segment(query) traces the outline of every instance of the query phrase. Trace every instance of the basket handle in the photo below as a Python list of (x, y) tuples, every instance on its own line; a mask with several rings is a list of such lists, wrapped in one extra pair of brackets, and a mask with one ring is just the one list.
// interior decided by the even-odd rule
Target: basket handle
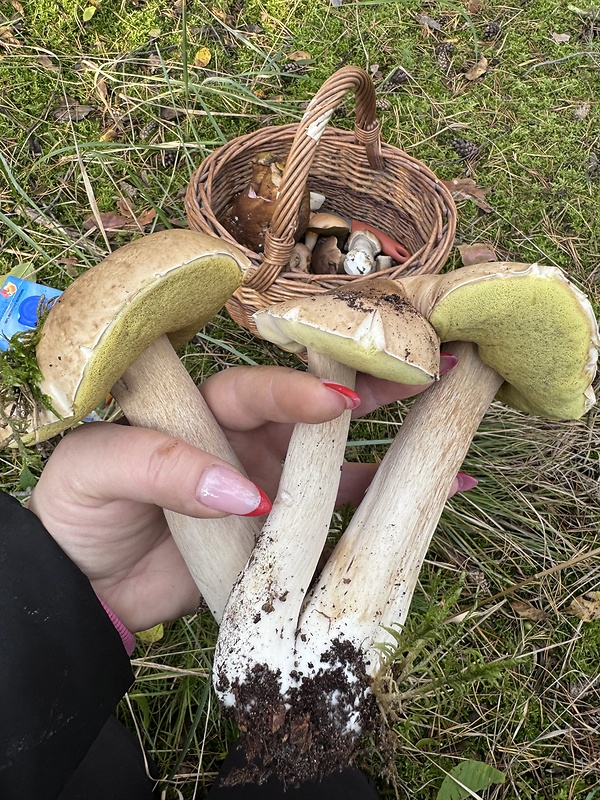
[(351, 65), (339, 70), (326, 80), (309, 104), (295, 134), (286, 163), (270, 227), (265, 236), (264, 260), (247, 276), (246, 285), (258, 292), (263, 292), (271, 285), (288, 261), (295, 243), (293, 236), (301, 203), (305, 190), (314, 155), (321, 136), (335, 110), (348, 92), (354, 91), (356, 98), (355, 138), (358, 143), (364, 145), (369, 163), (373, 169), (383, 170), (379, 124), (376, 118), (376, 101), (374, 85), (369, 75), (362, 69)]

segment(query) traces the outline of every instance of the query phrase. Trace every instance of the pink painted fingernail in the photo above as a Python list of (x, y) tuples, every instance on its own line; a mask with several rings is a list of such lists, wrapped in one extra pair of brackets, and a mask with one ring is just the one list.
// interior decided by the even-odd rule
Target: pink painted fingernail
[(472, 476), (466, 473), (460, 471), (457, 473), (458, 485), (457, 492), (463, 492), (475, 488), (478, 484), (478, 480)]
[(242, 516), (256, 516), (268, 513), (271, 509), (271, 502), (262, 490), (252, 482), (234, 469), (218, 465), (212, 465), (205, 469), (196, 490), (196, 497), (200, 503), (212, 509)]
[(325, 380), (321, 381), (327, 388), (331, 389), (344, 397), (346, 404), (346, 409), (351, 410), (357, 408), (361, 403), (360, 397), (351, 389), (343, 385), (333, 382)]
[(444, 353), (442, 352), (440, 355), (440, 368), (439, 372), (440, 376), (448, 373), (451, 369), (455, 367), (458, 362), (458, 358), (454, 354)]

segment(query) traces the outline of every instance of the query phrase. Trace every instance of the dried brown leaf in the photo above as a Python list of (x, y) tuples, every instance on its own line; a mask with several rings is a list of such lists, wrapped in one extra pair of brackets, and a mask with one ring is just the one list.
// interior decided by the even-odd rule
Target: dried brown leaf
[(54, 71), (58, 71), (58, 66), (54, 64), (50, 58), (46, 55), (42, 55), (44, 54), (38, 56), (36, 60), (40, 65), (46, 69)]
[(471, 81), (476, 80), (481, 77), (487, 72), (488, 68), (488, 62), (486, 58), (482, 56), (477, 64), (471, 67), (465, 74), (465, 78)]
[(469, 14), (477, 14), (481, 11), (482, 7), (482, 0), (468, 0), (466, 9)]
[(542, 610), (535, 607), (526, 601), (515, 600), (510, 603), (512, 610), (520, 617), (535, 622), (542, 622), (549, 619), (549, 615)]
[(305, 51), (294, 51), (287, 54), (287, 58), (291, 61), (298, 63), (306, 63), (312, 61), (312, 57), (311, 54)]
[(21, 3), (16, 0), (11, 0), (11, 4), (16, 11), (22, 16), (25, 16), (25, 12), (23, 7)]
[(53, 112), (56, 119), (61, 122), (71, 120), (69, 121), (77, 122), (83, 119), (93, 111), (93, 107), (91, 106), (79, 104), (74, 98), (67, 97), (65, 102), (58, 106)]
[[(109, 232), (120, 231), (132, 226), (132, 221), (129, 217), (118, 214), (117, 212), (112, 211), (110, 212), (100, 212), (98, 216), (101, 223), (105, 231)], [(97, 221), (95, 216), (91, 215), (83, 221), (83, 229), (88, 230), (97, 227)]]
[(551, 36), (555, 43), (560, 44), (569, 42), (571, 38), (569, 34), (563, 33), (565, 34), (560, 34), (553, 32)]
[(492, 211), (491, 206), (486, 202), (485, 197), (488, 190), (484, 189), (476, 184), (474, 180), (470, 178), (460, 178), (441, 182), (448, 188), (455, 200), (473, 200), (480, 209), (487, 213)]
[(460, 254), (463, 266), (467, 266), (487, 262), (492, 262), (497, 260), (497, 256), (494, 250), (488, 245), (484, 243), (475, 243), (457, 246)]
[(588, 622), (600, 620), (600, 591), (590, 591), (578, 597), (574, 598), (570, 604), (566, 609), (566, 613), (574, 615), (584, 622)]
[(440, 23), (428, 16), (423, 14), (424, 15), (420, 15), (418, 20), (420, 24), (425, 26), (433, 30), (440, 31), (442, 30), (442, 26)]

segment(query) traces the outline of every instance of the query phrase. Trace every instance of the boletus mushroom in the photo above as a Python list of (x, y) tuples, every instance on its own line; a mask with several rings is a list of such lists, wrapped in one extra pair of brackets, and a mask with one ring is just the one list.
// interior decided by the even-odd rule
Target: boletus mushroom
[[(274, 211), (275, 201), (278, 197), (285, 167), (285, 163), (274, 153), (265, 152), (259, 154), (252, 159), (250, 180), (247, 186), (235, 196), (218, 221), (239, 244), (255, 252), (261, 252), (264, 248), (265, 233), (269, 228)], [(295, 235), (296, 241), (305, 233), (310, 213), (310, 192), (306, 189), (298, 214)]]
[[(458, 366), (416, 399), (351, 522), (312, 588), (308, 589), (318, 547), (311, 546), (313, 537), (320, 542), (324, 533), (311, 525), (321, 501), (303, 488), (320, 463), (314, 444), (285, 469), (281, 490), (252, 557), (233, 591), (223, 619), (216, 654), (214, 682), (223, 703), (235, 712), (247, 740), (248, 753), (258, 756), (255, 774), (276, 772), (290, 784), (345, 767), (358, 740), (371, 729), (375, 706), (371, 683), (382, 666), (378, 644), (392, 640), (389, 628), (405, 621), (421, 566), (453, 480), (487, 407), (495, 396), (521, 410), (559, 420), (581, 418), (595, 400), (591, 385), (596, 371), (599, 331), (589, 300), (557, 269), (534, 264), (497, 263), (464, 268), (442, 276), (421, 276), (387, 283), (396, 285), (401, 296), (432, 325), (447, 348), (458, 355)], [(296, 340), (299, 330), (308, 348), (316, 351), (327, 338), (317, 329), (304, 336), (297, 313), (281, 305), (255, 315), (261, 335), (279, 342)], [(360, 307), (364, 284), (342, 290), (348, 306)], [(316, 480), (337, 483), (338, 467), (333, 465)], [(355, 367), (368, 370), (370, 360), (361, 348)], [(290, 536), (288, 521), (300, 520)], [(326, 433), (320, 450), (331, 449)]]
[[(36, 354), (42, 377), (40, 389), (50, 400), (53, 409), (35, 409), (30, 421), (31, 431), (23, 440), (36, 443), (59, 433), (86, 417), (111, 392), (131, 423), (174, 435), (241, 468), (225, 437), (173, 348), (184, 346), (217, 312), (241, 283), (250, 263), (236, 248), (216, 238), (188, 230), (170, 230), (149, 235), (120, 248), (76, 279), (49, 311), (44, 322)], [(235, 516), (206, 520), (196, 520), (165, 510), (167, 520), (178, 545), (211, 611), (219, 620), (231, 586), (250, 553), (257, 528), (255, 520)], [(3, 429), (4, 438), (10, 437), (11, 429)]]

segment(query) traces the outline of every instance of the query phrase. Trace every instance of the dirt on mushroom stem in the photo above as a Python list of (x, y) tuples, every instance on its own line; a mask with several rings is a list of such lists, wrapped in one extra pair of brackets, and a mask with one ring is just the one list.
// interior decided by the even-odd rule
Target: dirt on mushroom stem
[(377, 727), (379, 712), (361, 651), (350, 642), (337, 638), (330, 643), (330, 648), (320, 656), (320, 664), (308, 664), (306, 672), (300, 668), (292, 672), (293, 686), (286, 692), (282, 691), (281, 674), (264, 664), (254, 665), (244, 680), (231, 685), (224, 673), (217, 676), (216, 691), (231, 692), (235, 698), (235, 707), (227, 712), (236, 718), (247, 757), (247, 764), (231, 773), (223, 785), (235, 785), (247, 782), (264, 783), (274, 773), (288, 787), (294, 787), (306, 782), (322, 780), (326, 775), (347, 768), (360, 740)]

